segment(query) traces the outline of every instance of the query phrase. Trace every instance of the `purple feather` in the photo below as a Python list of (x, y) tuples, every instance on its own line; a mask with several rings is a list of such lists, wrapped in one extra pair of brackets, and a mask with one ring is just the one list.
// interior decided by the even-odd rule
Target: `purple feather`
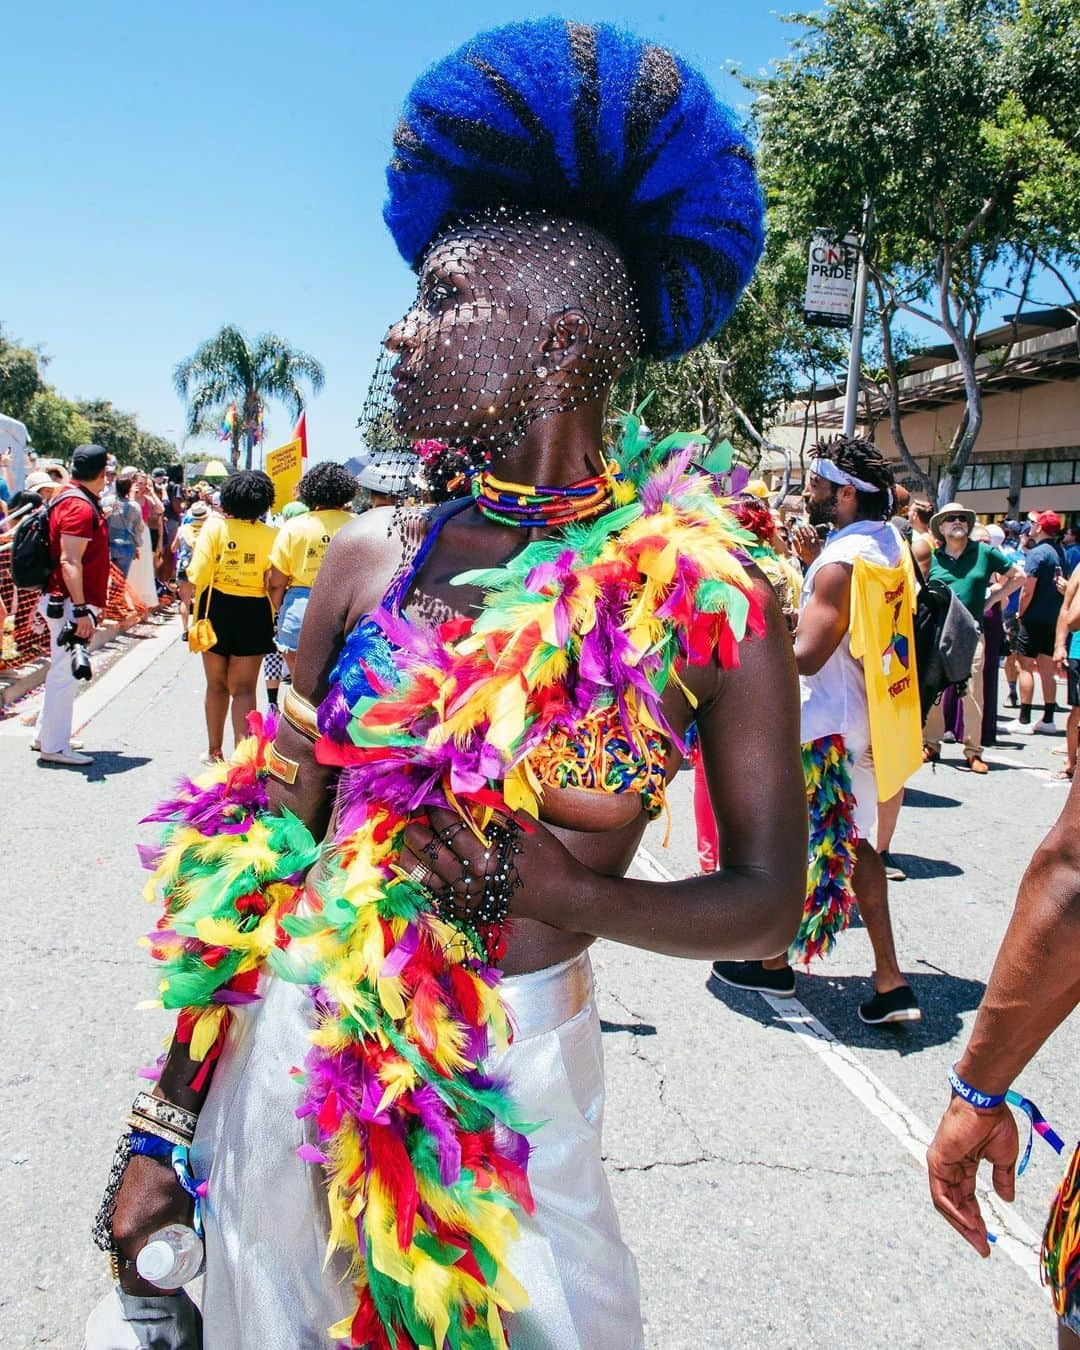
[(429, 1083), (412, 1092), (412, 1102), (425, 1129), (434, 1141), (437, 1151), (440, 1179), (444, 1186), (450, 1186), (458, 1180), (461, 1174), (461, 1147), (456, 1135), (453, 1124), (442, 1102)]
[(321, 733), (336, 743), (346, 743), (348, 739), (347, 731), (350, 719), (350, 712), (341, 683), (336, 683), (320, 705), (318, 711), (318, 726)]
[(389, 978), (399, 975), (418, 949), (420, 937), (418, 929), (410, 923), (385, 958), (379, 972), (379, 978)]

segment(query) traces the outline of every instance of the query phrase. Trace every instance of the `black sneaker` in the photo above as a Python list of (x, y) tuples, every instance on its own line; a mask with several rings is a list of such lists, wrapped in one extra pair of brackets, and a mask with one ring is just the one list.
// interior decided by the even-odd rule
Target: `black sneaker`
[(866, 1024), (877, 1025), (921, 1020), (921, 1012), (916, 997), (909, 986), (903, 985), (882, 995), (877, 993), (869, 1000), (861, 1004), (858, 1010), (860, 1019)]
[(790, 966), (775, 970), (767, 969), (760, 961), (713, 961), (712, 974), (724, 984), (740, 989), (765, 993), (782, 998), (793, 997), (795, 993), (795, 974)]
[(907, 879), (907, 874), (899, 864), (894, 855), (887, 851), (883, 851), (880, 855), (885, 871), (886, 880), (900, 882)]

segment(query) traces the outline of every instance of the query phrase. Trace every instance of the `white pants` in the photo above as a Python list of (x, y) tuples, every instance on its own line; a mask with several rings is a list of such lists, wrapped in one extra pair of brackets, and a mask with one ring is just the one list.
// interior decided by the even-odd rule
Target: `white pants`
[[(324, 1267), (328, 1219), (326, 1193), (320, 1169), (296, 1158), (296, 1146), (313, 1138), (312, 1123), (294, 1116), (299, 1093), (287, 1070), (305, 1060), (314, 1016), (310, 1000), (299, 987), (268, 976), (261, 982), (262, 1002), (237, 1008), (198, 1123), (192, 1153), (195, 1174), (209, 1179), (205, 1216), (207, 1262), (203, 1306), (205, 1350), (330, 1350), (325, 1328), (351, 1311), (355, 1300), (339, 1253)], [(530, 1137), (529, 1177), (536, 1204), (534, 1216), (522, 1216), (521, 1236), (510, 1252), (509, 1265), (530, 1295), (530, 1306), (510, 1320), (510, 1341), (515, 1350), (643, 1350), (637, 1267), (622, 1238), (600, 1156), (604, 1090), (600, 1029), (587, 953), (555, 967), (503, 981), (504, 997), (518, 1033), (500, 1065), (523, 1119), (544, 1124)]]
[(58, 645), (57, 638), (65, 623), (73, 619), (71, 600), (65, 598), (63, 617), (50, 618), (47, 613), (48, 597), (42, 597), (38, 609), (50, 631), (50, 664), (44, 687), (44, 697), (35, 727), (35, 739), (44, 753), (69, 753), (74, 704), (80, 684), (71, 673), (71, 650)]

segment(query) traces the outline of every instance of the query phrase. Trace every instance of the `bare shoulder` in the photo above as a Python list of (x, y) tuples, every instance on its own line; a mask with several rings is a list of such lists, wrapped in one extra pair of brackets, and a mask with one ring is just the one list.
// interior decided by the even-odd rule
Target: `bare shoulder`
[(366, 613), (378, 605), (405, 558), (423, 535), (426, 527), (423, 511), (414, 511), (402, 514), (391, 507), (376, 507), (365, 512), (336, 533), (327, 550), (318, 578), (322, 590), (332, 586), (339, 596), (348, 597), (348, 609), (354, 616)]

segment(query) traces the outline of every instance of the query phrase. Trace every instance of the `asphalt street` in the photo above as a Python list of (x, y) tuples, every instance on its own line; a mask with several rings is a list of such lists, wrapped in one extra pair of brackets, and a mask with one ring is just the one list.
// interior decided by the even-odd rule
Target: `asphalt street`
[[(988, 750), (989, 777), (971, 776), (957, 746), (913, 779), (894, 843), (910, 879), (890, 888), (898, 950), (925, 1013), (921, 1024), (873, 1030), (859, 1023), (855, 1006), (869, 994), (870, 947), (861, 927), (844, 934), (835, 957), (798, 981), (797, 1004), (782, 1005), (711, 983), (707, 964), (675, 961), (604, 942), (594, 948), (609, 1086), (605, 1152), (624, 1231), (640, 1262), (648, 1350), (689, 1350), (693, 1347), (1051, 1347), (1055, 1333), (1048, 1299), (1033, 1277), (1034, 1247), (1061, 1164), (1039, 1140), (993, 1257), (980, 1261), (931, 1209), (919, 1156), (947, 1100), (946, 1074), (969, 1029), (1028, 858), (1064, 800), (1065, 787), (1050, 780), (1063, 739), (1038, 737)], [(180, 643), (168, 644), (159, 633), (135, 642), (114, 668), (83, 735), (96, 763), (90, 772), (39, 766), (17, 718), (0, 724), (5, 887), (0, 1205), (4, 1281), (0, 1291), (0, 1347), (78, 1347), (86, 1315), (107, 1287), (107, 1269), (88, 1232), (140, 1066), (153, 1059), (169, 1026), (165, 1014), (135, 1006), (153, 996), (154, 976), (137, 940), (152, 922), (135, 853), (139, 818), (197, 758), (202, 747), (201, 672)], [(1019, 1084), (1070, 1141), (1080, 1125), (1080, 1015), (1052, 1039)], [(663, 821), (650, 827), (637, 867), (643, 876), (685, 876), (696, 870), (688, 773), (672, 787), (672, 845), (662, 848)]]

